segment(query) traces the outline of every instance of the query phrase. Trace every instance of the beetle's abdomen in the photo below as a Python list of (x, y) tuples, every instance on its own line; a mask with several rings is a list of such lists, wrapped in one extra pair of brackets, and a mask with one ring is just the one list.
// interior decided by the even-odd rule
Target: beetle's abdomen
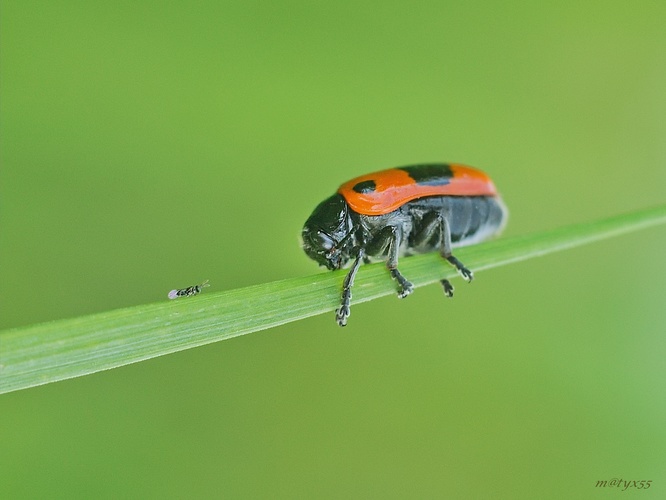
[(478, 243), (499, 234), (506, 224), (508, 217), (508, 211), (499, 196), (441, 196), (423, 198), (409, 202), (401, 209), (412, 221), (407, 244), (406, 253), (421, 253), (433, 251), (439, 248), (441, 237), (441, 230), (432, 222), (439, 217), (445, 218), (450, 229), (452, 246), (456, 247)]
[(479, 196), (481, 197), (450, 197), (446, 199), (451, 206), (448, 214), (448, 218), (451, 230), (452, 244), (459, 246), (473, 244), (485, 240), (498, 234), (503, 230), (508, 218), (508, 211), (501, 198), (497, 197)]

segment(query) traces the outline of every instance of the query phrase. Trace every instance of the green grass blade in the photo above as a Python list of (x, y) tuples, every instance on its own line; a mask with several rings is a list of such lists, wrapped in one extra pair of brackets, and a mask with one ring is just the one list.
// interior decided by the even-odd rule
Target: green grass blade
[[(62, 320), (0, 332), (0, 393), (8, 392), (93, 373), (261, 330), (322, 313), (331, 313), (338, 305), (344, 270), (267, 283), (229, 291), (205, 294), (195, 297), (138, 306), (70, 319)], [(530, 235), (503, 239), (457, 250), (456, 254), (468, 267), (476, 272), (565, 249), (660, 224), (666, 223), (666, 205), (588, 223), (574, 225)], [(401, 260), (401, 270), (417, 287), (455, 276), (455, 271), (436, 254), (429, 254)], [(353, 304), (395, 293), (395, 288), (382, 263), (364, 266), (359, 271), (353, 293)]]

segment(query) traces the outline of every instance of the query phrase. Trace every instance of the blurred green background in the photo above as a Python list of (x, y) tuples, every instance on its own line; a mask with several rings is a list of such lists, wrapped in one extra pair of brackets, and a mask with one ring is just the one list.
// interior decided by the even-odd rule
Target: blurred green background
[[(170, 289), (210, 280), (212, 292), (321, 271), (299, 249), (299, 229), (316, 204), (347, 179), (376, 169), (427, 161), (457, 161), (481, 167), (492, 175), (512, 213), (507, 235), (517, 235), (648, 207), (666, 201), (666, 3), (613, 1), (519, 2), (308, 2), (302, 1), (96, 2), (0, 1), (0, 274), (0, 329), (163, 300)], [(438, 286), (421, 288), (405, 302), (389, 297), (354, 307), (349, 327), (337, 328), (332, 314), (94, 375), (0, 396), (0, 498), (444, 498), (589, 498), (600, 493), (596, 480), (652, 480), (644, 496), (663, 497), (666, 486), (666, 313), (664, 298), (666, 230), (659, 228), (479, 274), (470, 287), (457, 280), (456, 299), (446, 302)]]

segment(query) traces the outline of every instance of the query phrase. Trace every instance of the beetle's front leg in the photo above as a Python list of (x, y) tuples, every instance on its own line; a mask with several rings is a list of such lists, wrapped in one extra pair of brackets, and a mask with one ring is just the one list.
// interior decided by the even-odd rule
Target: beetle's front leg
[(353, 264), (343, 283), (343, 288), (340, 307), (336, 311), (336, 320), (339, 326), (346, 326), (348, 317), (350, 316), (350, 304), (352, 295), (351, 291), (357, 271), (360, 266), (361, 261), (365, 256), (363, 250), (359, 249)]

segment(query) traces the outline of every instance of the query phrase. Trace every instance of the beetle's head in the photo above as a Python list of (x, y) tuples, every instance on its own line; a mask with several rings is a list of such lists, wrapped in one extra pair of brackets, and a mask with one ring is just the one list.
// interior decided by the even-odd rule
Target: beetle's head
[(335, 194), (318, 205), (303, 227), (302, 235), (303, 247), (306, 254), (321, 266), (325, 266), (330, 270), (341, 269), (350, 259), (355, 240), (353, 236), (352, 223), (349, 213), (349, 208), (341, 194)]

